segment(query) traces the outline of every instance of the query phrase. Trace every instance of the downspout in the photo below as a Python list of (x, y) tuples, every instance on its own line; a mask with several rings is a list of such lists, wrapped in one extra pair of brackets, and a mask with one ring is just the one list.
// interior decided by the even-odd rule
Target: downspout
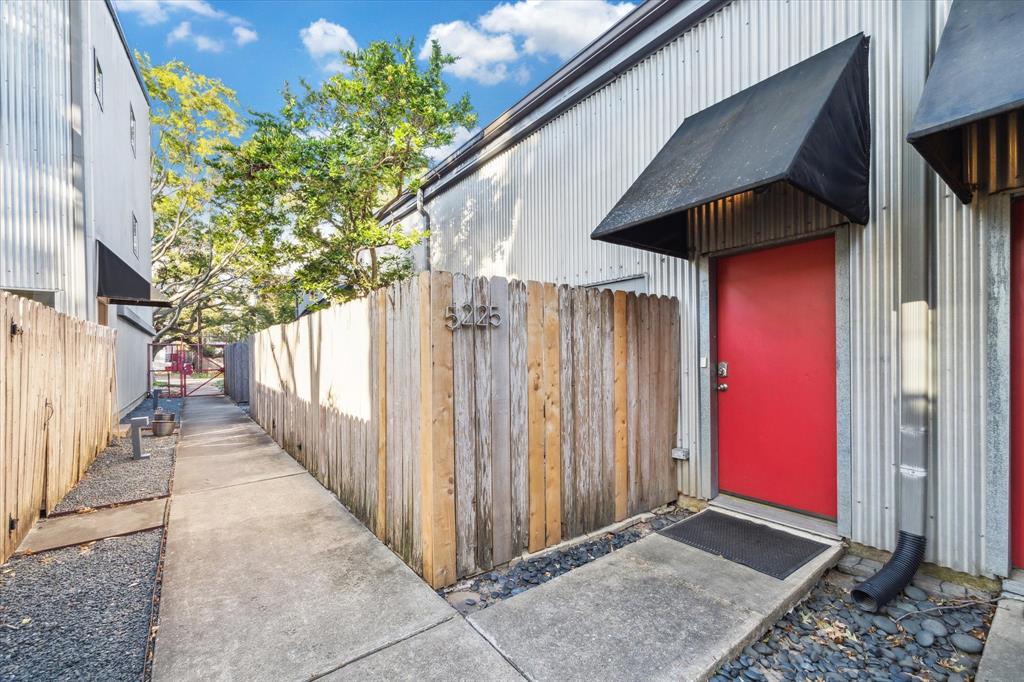
[(431, 225), (431, 218), (425, 207), (424, 195), (422, 188), (418, 188), (416, 196), (416, 207), (417, 213), (422, 217), (422, 231), (426, 233), (426, 237), (413, 247), (413, 267), (415, 272), (423, 272), (430, 271), (431, 267), (430, 250), (430, 244), (431, 238), (429, 233)]
[[(852, 590), (852, 597), (861, 608), (870, 612), (877, 611), (895, 597), (913, 578), (924, 557), (926, 545), (928, 466), (931, 445), (932, 399), (932, 246), (929, 225), (930, 185), (928, 172), (921, 157), (907, 144), (903, 144), (902, 155), (900, 246), (900, 422), (898, 484), (898, 541), (891, 558), (876, 574)], [(901, 3), (903, 99), (901, 130), (908, 129), (925, 80), (931, 57), (931, 3)]]

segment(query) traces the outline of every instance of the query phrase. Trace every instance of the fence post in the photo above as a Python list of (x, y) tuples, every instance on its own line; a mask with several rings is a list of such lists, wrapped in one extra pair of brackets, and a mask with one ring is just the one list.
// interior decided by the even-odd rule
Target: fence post
[(445, 312), (452, 299), (452, 279), (450, 273), (436, 272), (420, 273), (418, 293), (421, 395), (420, 400), (420, 444), (422, 492), (423, 578), (435, 588), (451, 584), (456, 580), (455, 501), (453, 383), (453, 356), (452, 333), (445, 327)]
[(387, 508), (387, 494), (386, 489), (387, 473), (387, 427), (388, 415), (387, 396), (387, 327), (386, 320), (388, 289), (384, 288), (370, 294), (377, 308), (376, 325), (377, 350), (376, 359), (378, 414), (377, 444), (378, 448), (377, 481), (376, 536), (381, 539), (385, 540)]

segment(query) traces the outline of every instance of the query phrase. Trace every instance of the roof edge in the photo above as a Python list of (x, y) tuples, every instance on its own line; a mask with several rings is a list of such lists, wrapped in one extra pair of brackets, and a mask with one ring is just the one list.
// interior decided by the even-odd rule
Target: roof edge
[(123, 47), (126, 53), (144, 97), (148, 105), (152, 108), (152, 102), (149, 96), (147, 87), (136, 60), (127, 40), (112, 0), (103, 0), (113, 21)]
[[(460, 178), (494, 156), (517, 143), (524, 137), (574, 105), (726, 4), (732, 0), (697, 0), (693, 9), (653, 39), (616, 64), (607, 66), (604, 75), (573, 94), (537, 121), (465, 167), (460, 167), (502, 135), (588, 74), (598, 70), (602, 62), (668, 13), (683, 4), (687, 0), (647, 0), (588, 45), (533, 90), (500, 115), (425, 175), (420, 187), (425, 188), (455, 171), (453, 177)], [(401, 219), (415, 209), (414, 194), (405, 193), (380, 209), (377, 214), (380, 219)]]

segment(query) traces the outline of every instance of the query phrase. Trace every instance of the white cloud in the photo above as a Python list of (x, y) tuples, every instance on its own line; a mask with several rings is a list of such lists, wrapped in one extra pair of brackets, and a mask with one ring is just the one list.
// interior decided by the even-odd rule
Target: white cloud
[(328, 60), (322, 64), (322, 70), (327, 73), (343, 73), (347, 74), (351, 71), (347, 63), (339, 58), (339, 59)]
[(182, 11), (191, 13), (209, 19), (221, 19), (246, 23), (239, 18), (217, 9), (204, 0), (117, 0), (116, 5), (119, 13), (138, 15), (140, 21), (145, 24), (158, 24), (168, 20), (170, 13)]
[(172, 44), (185, 41), (192, 43), (198, 51), (217, 53), (222, 52), (224, 48), (223, 42), (202, 34), (193, 33), (191, 22), (183, 21), (170, 32), (167, 36), (167, 43)]
[(158, 24), (167, 20), (168, 16), (160, 0), (117, 0), (116, 7), (119, 13), (126, 14), (133, 14), (137, 15), (141, 23), (149, 25)]
[(203, 17), (210, 18), (225, 18), (229, 16), (227, 13), (216, 9), (204, 0), (163, 0), (163, 5), (173, 8), (186, 10)]
[(218, 53), (223, 51), (224, 47), (223, 42), (204, 35), (195, 35), (193, 38), (193, 42), (198, 51), (203, 52), (209, 52)]
[(186, 40), (191, 37), (192, 33), (191, 28), (191, 23), (187, 21), (184, 21), (174, 28), (167, 36), (167, 42), (170, 44)]
[(432, 41), (436, 40), (444, 51), (458, 58), (456, 62), (444, 69), (459, 78), (470, 79), (486, 85), (497, 84), (514, 76), (521, 77), (521, 70), (510, 68), (511, 63), (520, 58), (511, 35), (492, 35), (481, 31), (469, 23), (460, 20), (431, 26), (419, 57), (425, 60), (430, 54)]
[(479, 126), (469, 130), (465, 128), (459, 127), (455, 132), (453, 139), (449, 144), (439, 147), (427, 149), (425, 153), (432, 163), (438, 163), (446, 158), (470, 139), (479, 131)]
[(300, 30), (300, 37), (309, 55), (318, 61), (326, 57), (337, 57), (340, 51), (355, 51), (359, 46), (346, 28), (322, 18), (321, 18)]
[(489, 32), (499, 34), (510, 34), (523, 38), (523, 51), (532, 55), (554, 54), (564, 60), (569, 58), (636, 7), (628, 2), (613, 3), (606, 0), (577, 0), (570, 2), (555, 0), (521, 0), (517, 2), (500, 4), (481, 17), (479, 21), (481, 27)]
[[(243, 46), (258, 39), (258, 33), (249, 27), (249, 21), (219, 9), (206, 0), (115, 0), (118, 13), (136, 15), (141, 23), (149, 25), (159, 24), (168, 20), (172, 14), (185, 14), (209, 27), (212, 22), (223, 28), (223, 23), (233, 26), (232, 33), (236, 45)], [(181, 21), (167, 36), (168, 43), (188, 41), (199, 51), (212, 52), (222, 52), (226, 44), (225, 40), (194, 32), (192, 21)]]
[(237, 46), (243, 46), (249, 43), (257, 41), (259, 36), (256, 31), (242, 26), (235, 26), (233, 29), (233, 33)]

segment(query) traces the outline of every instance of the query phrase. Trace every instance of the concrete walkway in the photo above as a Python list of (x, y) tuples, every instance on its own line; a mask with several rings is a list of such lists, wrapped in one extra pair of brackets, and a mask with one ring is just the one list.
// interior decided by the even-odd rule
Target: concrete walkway
[(381, 543), (235, 406), (222, 398), (200, 398), (186, 402), (171, 506), (154, 673), (156, 681), (188, 679), (300, 680), (316, 678), (335, 680), (593, 680), (701, 679), (749, 643), (799, 600), (841, 553), (837, 543), (783, 582), (656, 534), (547, 583), (463, 619)]
[(708, 678), (721, 663), (730, 659), (762, 633), (806, 594), (825, 570), (837, 561), (842, 549), (838, 542), (782, 581), (655, 533), (637, 542), (523, 594), (471, 615), (467, 620), (530, 680), (699, 680)]
[(235, 406), (224, 398), (195, 398), (186, 401), (172, 497), (154, 668), (155, 680), (303, 680), (330, 674), (332, 679), (458, 679), (460, 670), (467, 679), (519, 679), (515, 671), (439, 597)]
[(987, 640), (976, 678), (977, 682), (1015, 682), (1021, 679), (1024, 668), (1024, 602), (1016, 598), (1005, 598), (1000, 600)]

